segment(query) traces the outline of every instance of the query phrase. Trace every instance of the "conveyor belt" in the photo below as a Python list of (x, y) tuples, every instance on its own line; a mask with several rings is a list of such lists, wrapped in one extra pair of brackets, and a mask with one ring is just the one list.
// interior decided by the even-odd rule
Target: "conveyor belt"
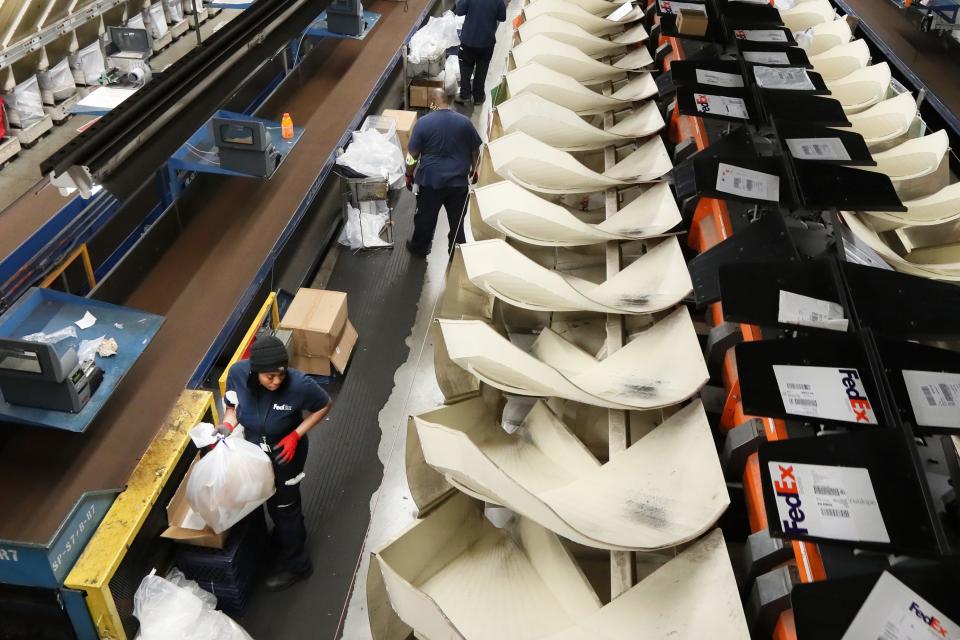
[(258, 113), (276, 119), (287, 110), (307, 132), (282, 169), (270, 182), (224, 178), (201, 180), (177, 206), (192, 213), (193, 221), (125, 303), (167, 317), (164, 326), (90, 429), (82, 436), (15, 427), (0, 454), (0, 538), (43, 543), (50, 538), (82, 492), (120, 487), (203, 357), (223, 329), (347, 129), (351, 127), (409, 32), (420, 20), (428, 0), (410, 0), (409, 7), (387, 0), (378, 0), (368, 7), (384, 16), (365, 41), (330, 40), (323, 43)]
[(960, 67), (954, 49), (932, 35), (920, 32), (897, 7), (887, 0), (836, 0), (842, 9), (858, 16), (866, 29), (876, 36), (877, 44), (887, 54), (892, 53), (894, 57), (891, 61), (907, 76), (913, 75), (929, 91), (928, 98), (942, 117), (960, 134)]
[(5, 258), (26, 241), (52, 217), (71, 201), (60, 195), (59, 190), (49, 184), (48, 180), (43, 180), (5, 209), (0, 212), (0, 259)]

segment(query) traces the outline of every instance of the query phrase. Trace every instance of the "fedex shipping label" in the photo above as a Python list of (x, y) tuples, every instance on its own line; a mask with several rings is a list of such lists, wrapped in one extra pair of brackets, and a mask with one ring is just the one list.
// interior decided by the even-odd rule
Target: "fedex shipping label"
[(842, 467), (770, 461), (768, 465), (778, 513), (783, 531), (788, 537), (811, 536), (853, 541), (886, 543), (890, 541), (879, 507), (868, 470), (864, 468)]
[(875, 414), (859, 371), (854, 368), (842, 368), (807, 366), (772, 365), (786, 413), (850, 422), (858, 424), (877, 424)]
[(872, 590), (841, 640), (859, 640), (863, 638), (876, 638), (880, 640), (960, 640), (960, 626), (945, 616), (922, 597), (888, 572), (884, 572)]

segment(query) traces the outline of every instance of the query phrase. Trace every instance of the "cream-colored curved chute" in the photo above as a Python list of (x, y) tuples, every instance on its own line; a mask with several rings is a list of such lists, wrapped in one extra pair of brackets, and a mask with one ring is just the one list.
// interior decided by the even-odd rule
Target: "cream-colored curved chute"
[[(586, 85), (594, 85), (609, 81), (619, 80), (626, 77), (626, 72), (642, 68), (641, 63), (649, 64), (650, 55), (644, 47), (629, 53), (624, 58), (626, 66), (609, 65), (595, 60), (575, 47), (542, 35), (537, 35), (514, 46), (511, 54), (518, 68), (533, 63), (539, 64), (563, 73)], [(637, 63), (640, 66), (629, 66)]]
[(604, 173), (599, 173), (586, 167), (567, 152), (558, 150), (522, 132), (515, 132), (489, 142), (487, 148), (496, 173), (536, 192), (561, 194), (566, 193), (582, 193), (626, 186), (642, 182), (656, 180), (671, 170), (672, 166), (667, 152), (659, 136), (654, 136), (642, 144), (632, 153)]
[(696, 394), (709, 378), (694, 327), (687, 308), (681, 307), (634, 337), (621, 349), (602, 360), (597, 360), (550, 329), (544, 329), (534, 343), (531, 352), (526, 352), (499, 334), (484, 321), (438, 319), (448, 354), (454, 362), (490, 386), (518, 395), (563, 398), (592, 405), (621, 409), (652, 409), (678, 403)]
[(574, 112), (532, 93), (523, 93), (502, 103), (495, 108), (505, 133), (521, 131), (557, 149), (572, 151), (600, 148), (613, 145), (622, 145), (634, 139), (652, 135), (664, 127), (664, 122), (655, 101), (650, 101), (630, 112), (609, 130), (604, 130), (591, 125)]
[(679, 411), (623, 452), (602, 466), (544, 401), (538, 401), (515, 433), (508, 435), (487, 403), (479, 397), (416, 415), (414, 419), (425, 460), (453, 485), (492, 503), (499, 504), (565, 538), (593, 548), (652, 551), (688, 542), (711, 528), (730, 503), (707, 415), (698, 399)]
[(621, 33), (611, 36), (611, 41), (615, 43), (624, 45), (639, 44), (648, 40), (649, 36), (646, 30), (642, 24), (638, 24)]
[(828, 0), (811, 0), (811, 1), (799, 3), (790, 10), (780, 10), (780, 16), (785, 26), (792, 31), (801, 31), (822, 23), (828, 23), (834, 21), (836, 14), (832, 5)]
[(853, 36), (850, 26), (845, 17), (841, 17), (834, 20), (814, 25), (811, 29), (811, 42), (805, 47), (807, 52), (808, 56), (815, 56), (823, 53), (833, 48), (849, 42)]
[(843, 220), (857, 238), (866, 244), (883, 258), (895, 270), (912, 275), (947, 281), (960, 282), (960, 251), (954, 246), (936, 248), (940, 253), (926, 253), (927, 258), (936, 257), (941, 259), (931, 262), (913, 262), (917, 257), (911, 254), (913, 260), (909, 260), (898, 254), (867, 224), (855, 213), (847, 212), (840, 212)]
[[(865, 212), (870, 218), (871, 226), (878, 231), (885, 231), (905, 227), (941, 225), (960, 220), (960, 182), (950, 185), (928, 196), (903, 202), (907, 212)], [(867, 169), (872, 167), (861, 167)]]
[(853, 130), (861, 135), (870, 149), (876, 151), (884, 150), (896, 145), (900, 139), (907, 135), (917, 116), (918, 110), (916, 102), (912, 95), (907, 91), (894, 97), (884, 100), (860, 113), (848, 115), (848, 119), (851, 123)]
[(605, 96), (586, 87), (568, 75), (533, 62), (506, 73), (506, 79), (511, 97), (525, 93), (534, 93), (548, 100), (582, 115), (589, 115), (627, 108), (632, 102), (645, 100), (657, 94), (657, 86), (650, 73), (640, 74), (630, 80), (610, 96)]
[(551, 15), (542, 15), (524, 22), (518, 29), (522, 42), (528, 40), (538, 35), (543, 35), (552, 39), (575, 47), (591, 57), (597, 57), (617, 55), (625, 53), (625, 45), (616, 43), (592, 34), (577, 25)]
[(529, 519), (518, 517), (508, 529), (498, 529), (484, 516), (482, 505), (461, 494), (453, 496), (375, 553), (372, 560), (380, 567), (393, 610), (421, 639), (442, 640), (636, 640), (638, 636), (676, 640), (746, 640), (750, 637), (729, 555), (720, 529), (713, 530), (607, 605), (603, 605), (587, 579), (558, 537)]
[(504, 234), (528, 244), (543, 246), (580, 246), (616, 240), (642, 239), (661, 235), (678, 225), (683, 220), (668, 183), (656, 183), (612, 216), (598, 224), (590, 224), (581, 220), (573, 211), (544, 199), (509, 181), (502, 181), (474, 191), (482, 221)]
[[(878, 163), (873, 167), (862, 167), (867, 170), (882, 173), (890, 177), (898, 193), (909, 193), (912, 185), (938, 171), (945, 159), (949, 146), (949, 139), (945, 129), (932, 134), (909, 140), (886, 151), (872, 154), (873, 159)], [(931, 189), (927, 188), (924, 192), (928, 193)]]
[(579, 6), (565, 0), (538, 0), (522, 8), (525, 18), (531, 20), (542, 15), (549, 15), (572, 23), (595, 35), (608, 35), (621, 32), (623, 28), (623, 23), (610, 20), (593, 14)]
[(827, 86), (831, 93), (831, 97), (839, 101), (847, 114), (859, 113), (879, 102), (888, 95), (892, 77), (888, 63), (884, 62), (860, 69), (836, 81), (828, 82)]
[[(619, 5), (605, 0), (565, 0), (567, 3), (575, 5), (594, 15), (605, 16), (617, 9)], [(526, 6), (529, 6), (542, 0), (534, 0)]]
[(864, 39), (859, 39), (833, 48), (821, 54), (808, 58), (816, 71), (827, 83), (842, 79), (854, 72), (867, 66), (870, 60), (870, 51)]
[(671, 307), (679, 302), (692, 291), (692, 283), (679, 242), (676, 237), (667, 237), (608, 280), (597, 282), (603, 276), (583, 270), (575, 271), (550, 269), (539, 264), (500, 239), (460, 244), (468, 278), (477, 287), (513, 306), (538, 311), (591, 311), (603, 313), (638, 314), (654, 313)]

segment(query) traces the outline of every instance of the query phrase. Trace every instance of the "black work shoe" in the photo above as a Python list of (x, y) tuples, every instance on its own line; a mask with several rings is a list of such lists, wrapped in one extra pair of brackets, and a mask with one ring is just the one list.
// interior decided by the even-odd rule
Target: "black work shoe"
[(473, 96), (473, 103), (478, 105), (482, 105), (485, 101), (485, 96)]
[(405, 245), (407, 250), (412, 254), (418, 257), (422, 258), (426, 258), (427, 252), (422, 251), (415, 246), (411, 240), (407, 240)]
[(471, 99), (470, 96), (466, 96), (459, 94), (455, 97), (455, 102), (459, 104), (465, 104), (469, 103)]
[(272, 592), (277, 592), (285, 590), (291, 587), (297, 583), (311, 576), (313, 572), (313, 568), (311, 567), (306, 570), (298, 573), (285, 570), (279, 571), (270, 575), (265, 579), (264, 586), (265, 590)]

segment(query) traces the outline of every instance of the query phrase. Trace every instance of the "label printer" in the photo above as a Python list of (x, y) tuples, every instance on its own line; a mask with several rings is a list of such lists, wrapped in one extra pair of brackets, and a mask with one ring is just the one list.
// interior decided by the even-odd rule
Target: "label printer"
[(77, 413), (82, 410), (103, 380), (103, 370), (92, 362), (81, 363), (75, 348), (70, 348), (62, 355), (58, 355), (54, 345), (4, 337), (0, 341), (0, 394), (7, 403), (47, 410)]
[(247, 120), (230, 118), (214, 117), (211, 122), (213, 130), (214, 144), (218, 147), (220, 164), (222, 168), (253, 176), (268, 178), (275, 172), (283, 157), (273, 143), (270, 132), (262, 121), (251, 119)]
[(107, 49), (106, 65), (108, 69), (107, 76), (115, 76), (117, 81), (125, 85), (137, 87), (142, 86), (152, 79), (152, 72), (149, 62), (152, 51), (152, 42), (149, 32), (145, 29), (110, 26), (109, 31), (110, 40)]

